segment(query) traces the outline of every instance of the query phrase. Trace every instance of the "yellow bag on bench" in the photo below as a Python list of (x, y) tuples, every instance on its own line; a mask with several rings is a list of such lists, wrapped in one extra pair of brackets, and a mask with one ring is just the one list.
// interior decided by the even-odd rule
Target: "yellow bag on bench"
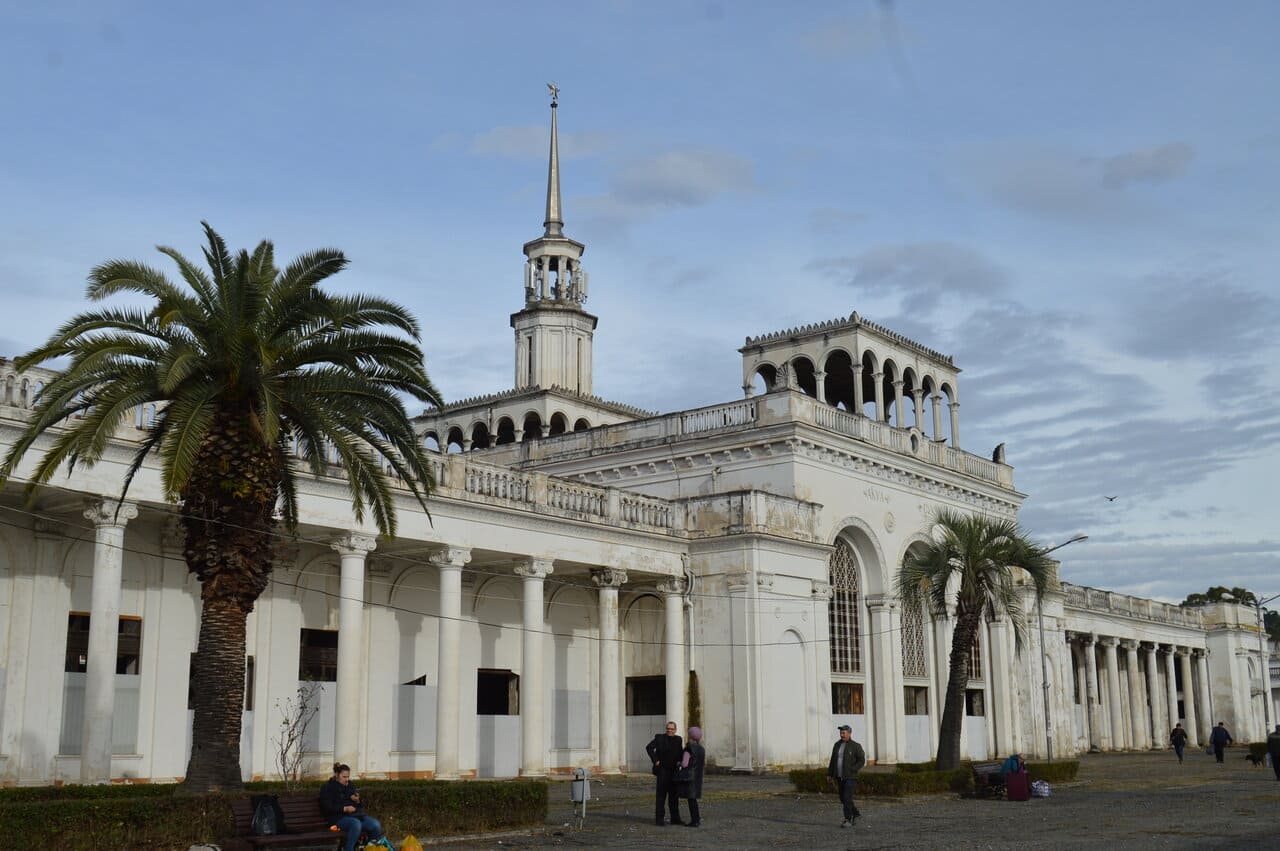
[(419, 841), (412, 835), (407, 835), (400, 846), (400, 851), (423, 851), (423, 847)]

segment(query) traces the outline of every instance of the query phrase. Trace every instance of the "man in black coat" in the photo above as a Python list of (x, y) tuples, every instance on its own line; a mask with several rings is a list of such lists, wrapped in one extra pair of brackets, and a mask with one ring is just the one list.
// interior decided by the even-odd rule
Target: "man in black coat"
[(1267, 751), (1270, 756), (1273, 770), (1278, 781), (1280, 781), (1280, 724), (1276, 724), (1274, 731), (1267, 738)]
[(1225, 727), (1225, 723), (1220, 720), (1218, 724), (1212, 731), (1210, 737), (1210, 741), (1217, 763), (1224, 763), (1224, 750), (1233, 740), (1230, 734)]
[(838, 787), (843, 808), (844, 819), (841, 828), (851, 827), (860, 815), (854, 800), (855, 787), (857, 774), (865, 764), (865, 752), (861, 745), (852, 739), (851, 726), (841, 724), (838, 729), (840, 737), (833, 747), (828, 769), (828, 776)]
[(656, 781), (655, 825), (665, 826), (663, 809), (665, 798), (670, 814), (670, 824), (683, 824), (679, 814), (678, 791), (674, 778), (674, 774), (681, 761), (683, 750), (682, 738), (676, 734), (677, 726), (673, 720), (666, 723), (665, 734), (657, 734), (646, 747), (646, 752), (651, 760)]

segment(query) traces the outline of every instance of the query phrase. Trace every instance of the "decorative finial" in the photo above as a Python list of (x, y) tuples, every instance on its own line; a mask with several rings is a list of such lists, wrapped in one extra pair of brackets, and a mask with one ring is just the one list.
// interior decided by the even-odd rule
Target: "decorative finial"
[(558, 101), (559, 87), (553, 82), (548, 82), (547, 86), (549, 90), (551, 98), (551, 106), (556, 108)]

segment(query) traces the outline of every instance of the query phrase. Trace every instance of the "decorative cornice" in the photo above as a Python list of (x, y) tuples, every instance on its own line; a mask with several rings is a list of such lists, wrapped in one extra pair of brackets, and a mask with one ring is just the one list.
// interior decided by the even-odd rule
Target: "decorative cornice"
[(871, 611), (883, 610), (894, 611), (900, 607), (900, 601), (898, 597), (888, 594), (879, 594), (877, 595), (868, 595), (865, 599), (866, 607)]
[(683, 595), (687, 589), (687, 584), (683, 578), (670, 578), (656, 584), (656, 588), (665, 595)]
[(330, 547), (342, 556), (361, 555), (366, 555), (376, 549), (377, 543), (376, 538), (370, 535), (354, 532), (350, 532), (337, 539), (330, 542)]
[(602, 589), (620, 589), (628, 580), (628, 575), (626, 571), (618, 568), (604, 568), (591, 571), (591, 577), (593, 582)]
[(428, 556), (428, 561), (438, 567), (445, 567), (462, 568), (471, 561), (471, 548), (450, 545), (446, 545), (431, 551)]
[(557, 385), (545, 388), (535, 384), (527, 387), (510, 389), (490, 394), (469, 397), (437, 407), (427, 407), (417, 419), (435, 419), (450, 413), (498, 402), (514, 401), (523, 398), (532, 398), (544, 395), (554, 395), (640, 419), (658, 416), (657, 413), (624, 403), (607, 400), (591, 394), (585, 394)]
[(865, 328), (893, 342), (904, 346), (928, 358), (950, 367), (954, 368), (953, 358), (922, 345), (899, 333), (862, 317), (854, 310), (847, 319), (843, 317), (774, 332), (770, 332), (756, 337), (746, 336), (743, 348), (738, 351), (744, 354), (748, 348), (761, 346), (776, 342), (795, 340), (802, 338), (842, 331), (849, 331)]
[(118, 527), (122, 528), (130, 521), (138, 517), (138, 509), (136, 503), (128, 501), (123, 502), (113, 499), (106, 498), (99, 500), (95, 500), (88, 503), (83, 512), (84, 517), (94, 523), (95, 527)]
[(535, 579), (542, 579), (554, 572), (554, 559), (529, 557), (516, 560), (513, 571), (516, 575), (526, 578)]

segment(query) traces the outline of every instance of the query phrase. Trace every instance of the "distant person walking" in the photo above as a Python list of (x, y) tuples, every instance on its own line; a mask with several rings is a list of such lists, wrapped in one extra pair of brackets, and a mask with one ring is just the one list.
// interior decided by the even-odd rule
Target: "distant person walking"
[(838, 728), (840, 737), (833, 747), (828, 769), (828, 778), (838, 786), (844, 819), (841, 824), (842, 828), (851, 827), (860, 815), (855, 803), (854, 797), (857, 774), (865, 764), (865, 753), (863, 747), (852, 739), (851, 726), (841, 724)]
[(1233, 740), (1230, 734), (1225, 727), (1224, 722), (1219, 721), (1218, 725), (1212, 730), (1210, 737), (1210, 741), (1215, 757), (1217, 763), (1224, 763), (1224, 750)]
[(646, 747), (646, 751), (653, 765), (653, 773), (656, 779), (655, 824), (659, 826), (665, 826), (664, 813), (664, 800), (669, 810), (672, 825), (684, 824), (680, 819), (678, 793), (674, 778), (676, 770), (682, 758), (683, 745), (681, 737), (677, 735), (677, 725), (673, 720), (666, 723), (665, 733), (658, 733)]
[(679, 771), (683, 777), (678, 784), (678, 794), (686, 800), (689, 816), (688, 827), (698, 827), (701, 823), (699, 805), (702, 789), (705, 761), (705, 751), (701, 742), (703, 734), (701, 728), (695, 726), (688, 729), (688, 741), (685, 746)]
[(1182, 764), (1184, 759), (1184, 751), (1188, 738), (1188, 734), (1179, 721), (1170, 733), (1170, 741), (1177, 756), (1179, 763)]
[(1280, 781), (1280, 724), (1277, 724), (1274, 731), (1268, 735), (1266, 742), (1267, 746), (1267, 751), (1270, 757), (1273, 770), (1275, 774), (1277, 781)]

